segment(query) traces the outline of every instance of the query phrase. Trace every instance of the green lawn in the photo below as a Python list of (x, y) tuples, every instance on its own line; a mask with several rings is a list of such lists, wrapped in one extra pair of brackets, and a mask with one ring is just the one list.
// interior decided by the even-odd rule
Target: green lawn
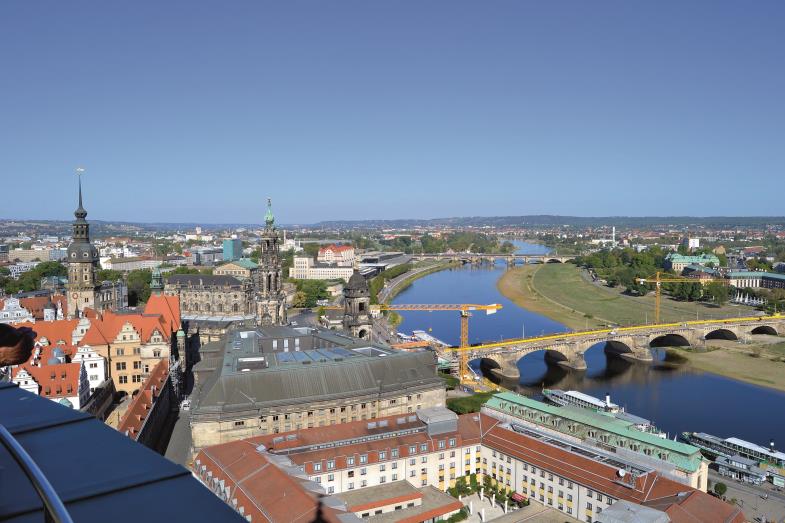
[[(611, 322), (622, 325), (642, 324), (654, 321), (654, 294), (643, 297), (635, 297), (622, 294), (622, 289), (615, 289), (592, 283), (583, 277), (579, 268), (572, 264), (546, 264), (539, 267), (533, 271), (530, 286), (545, 298), (557, 303), (582, 317), (589, 315), (600, 322)], [(717, 307), (698, 302), (679, 302), (663, 296), (661, 311), (661, 322), (672, 322), (699, 319), (715, 319), (748, 315), (754, 312), (752, 308), (740, 306), (729, 306)]]

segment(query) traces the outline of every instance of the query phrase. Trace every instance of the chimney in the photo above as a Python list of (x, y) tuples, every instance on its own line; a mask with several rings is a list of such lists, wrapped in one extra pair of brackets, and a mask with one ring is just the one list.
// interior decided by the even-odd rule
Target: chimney
[(771, 438), (769, 448), (770, 446), (770, 451), (771, 453), (775, 453), (776, 452), (775, 447), (774, 440), (772, 439)]
[(610, 407), (611, 403), (610, 393), (606, 392), (605, 397), (605, 402), (607, 407)]

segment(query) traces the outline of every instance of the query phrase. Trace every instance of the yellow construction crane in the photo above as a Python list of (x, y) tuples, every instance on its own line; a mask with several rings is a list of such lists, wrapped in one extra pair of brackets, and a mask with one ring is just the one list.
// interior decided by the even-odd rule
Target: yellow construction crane
[(661, 292), (661, 283), (699, 283), (703, 284), (713, 282), (719, 282), (724, 284), (728, 284), (728, 280), (723, 278), (692, 278), (681, 276), (667, 275), (666, 279), (660, 276), (664, 273), (658, 271), (653, 278), (635, 278), (635, 282), (639, 284), (655, 283), (655, 324), (660, 324)]
[(382, 304), (380, 305), (371, 305), (371, 311), (382, 311), (386, 310), (391, 311), (459, 311), (461, 320), (460, 333), (460, 346), (459, 355), (459, 378), (462, 382), (468, 374), (468, 350), (465, 350), (470, 346), (469, 339), (469, 325), (468, 320), (473, 311), (484, 311), (488, 314), (493, 314), (502, 308), (502, 304), (491, 304), (487, 305), (473, 304)]

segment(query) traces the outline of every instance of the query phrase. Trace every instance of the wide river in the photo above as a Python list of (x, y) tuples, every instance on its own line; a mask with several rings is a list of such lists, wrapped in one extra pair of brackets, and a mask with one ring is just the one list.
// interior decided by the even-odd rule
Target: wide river
[[(683, 431), (701, 431), (723, 437), (734, 436), (766, 446), (772, 437), (780, 446), (785, 446), (785, 393), (740, 382), (716, 375), (662, 364), (662, 349), (654, 349), (655, 363), (628, 362), (619, 358), (606, 356), (601, 343), (589, 349), (585, 354), (588, 370), (583, 372), (567, 370), (559, 366), (546, 364), (542, 350), (526, 356), (517, 362), (521, 376), (517, 391), (530, 396), (538, 396), (542, 386), (580, 391), (602, 398), (607, 391), (614, 401), (632, 413), (650, 419), (670, 436)], [(497, 281), (507, 268), (487, 265), (479, 268), (470, 266), (438, 272), (417, 280), (394, 299), (393, 303), (502, 303), (503, 309), (492, 316), (477, 312), (470, 320), (470, 343), (564, 331), (566, 327), (548, 318), (521, 308), (503, 296), (496, 288)], [(459, 318), (456, 312), (403, 312), (404, 321), (398, 329), (404, 332), (421, 329), (452, 345), (459, 344)], [(548, 252), (544, 246), (515, 241), (519, 251), (531, 254)]]

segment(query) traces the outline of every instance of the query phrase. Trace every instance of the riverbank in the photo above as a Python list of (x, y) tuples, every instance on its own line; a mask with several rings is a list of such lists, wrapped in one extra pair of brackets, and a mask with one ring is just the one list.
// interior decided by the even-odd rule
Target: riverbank
[[(652, 294), (643, 297), (625, 295), (620, 288), (611, 288), (592, 281), (584, 271), (572, 264), (538, 264), (508, 270), (497, 282), (498, 290), (521, 307), (540, 313), (573, 329), (600, 327), (611, 324), (624, 326), (644, 324), (653, 322), (654, 298)], [(732, 305), (718, 307), (702, 302), (682, 302), (663, 297), (661, 309), (661, 322), (674, 322), (699, 319), (717, 319), (750, 315), (758, 313), (749, 307)]]
[(388, 303), (400, 293), (411, 285), (415, 281), (430, 274), (454, 267), (459, 266), (460, 262), (441, 262), (426, 268), (422, 267), (418, 267), (406, 274), (400, 276), (401, 280), (392, 283), (387, 289), (381, 302)]
[(719, 375), (740, 381), (785, 392), (785, 342), (770, 344), (740, 345), (734, 342), (734, 346), (710, 347), (705, 351), (697, 351), (684, 348), (668, 348), (669, 357), (683, 358), (690, 367), (702, 371)]
[(581, 312), (566, 306), (539, 291), (534, 284), (534, 277), (540, 269), (555, 265), (543, 264), (527, 265), (506, 271), (497, 282), (497, 290), (520, 307), (536, 313), (541, 314), (566, 326), (571, 329), (582, 329), (601, 326), (602, 322), (595, 318), (590, 318)]

